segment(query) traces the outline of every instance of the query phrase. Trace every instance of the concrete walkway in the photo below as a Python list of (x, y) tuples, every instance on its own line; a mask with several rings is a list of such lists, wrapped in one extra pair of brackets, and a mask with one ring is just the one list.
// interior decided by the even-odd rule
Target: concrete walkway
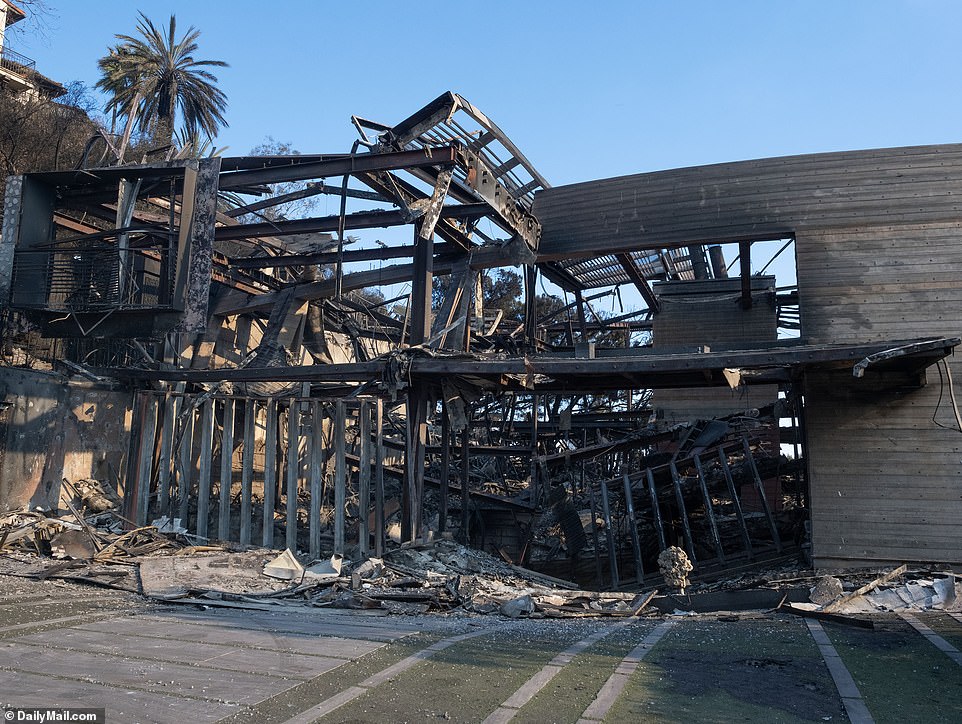
[[(8, 633), (0, 647), (0, 691), (5, 705), (21, 707), (47, 707), (53, 702), (69, 706), (106, 707), (108, 721), (170, 722), (180, 720), (215, 721), (306, 682), (417, 631), (417, 627), (392, 618), (318, 613), (286, 615), (223, 609), (209, 612), (192, 610), (129, 616), (115, 610), (104, 616), (94, 610), (87, 616), (40, 618), (35, 622), (17, 624), (15, 636)], [(40, 627), (49, 629), (34, 633), (27, 631)]]
[[(924, 618), (950, 638), (959, 636), (959, 622), (943, 614), (917, 614), (908, 623), (891, 615), (877, 632), (855, 632), (844, 627), (810, 626), (792, 617), (750, 616), (730, 622), (686, 616), (669, 620), (506, 621), (491, 617), (392, 617), (361, 612), (306, 609), (273, 612), (210, 608), (137, 605), (106, 592), (59, 601), (57, 596), (20, 600), (0, 595), (0, 705), (8, 707), (106, 707), (109, 722), (212, 722), (419, 721), (434, 715), (457, 721), (532, 721), (618, 721), (648, 717), (680, 721), (703, 718), (706, 711), (747, 720), (787, 719), (850, 715), (868, 722), (888, 705), (884, 697), (901, 679), (897, 666), (859, 671), (860, 649), (886, 637), (913, 645), (913, 671), (930, 656), (940, 665), (946, 654), (930, 643), (937, 635), (918, 620)], [(962, 709), (962, 684), (952, 689), (950, 677), (937, 685), (942, 698), (935, 716)], [(764, 698), (763, 691), (788, 693)]]

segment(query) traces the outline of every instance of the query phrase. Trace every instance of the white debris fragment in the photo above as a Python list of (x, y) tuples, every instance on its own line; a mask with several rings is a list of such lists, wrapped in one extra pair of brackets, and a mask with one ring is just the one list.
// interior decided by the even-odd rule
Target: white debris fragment
[(167, 516), (162, 516), (151, 521), (151, 525), (156, 528), (158, 532), (162, 533), (177, 534), (186, 534), (190, 531), (182, 525), (181, 518), (174, 518), (172, 519)]
[(688, 574), (693, 570), (693, 566), (684, 550), (676, 546), (670, 546), (660, 553), (658, 559), (659, 569), (667, 584), (679, 588), (683, 594), (688, 584)]
[(281, 580), (299, 580), (303, 578), (305, 570), (290, 549), (287, 549), (279, 555), (267, 563), (264, 567), (263, 571), (264, 575)]

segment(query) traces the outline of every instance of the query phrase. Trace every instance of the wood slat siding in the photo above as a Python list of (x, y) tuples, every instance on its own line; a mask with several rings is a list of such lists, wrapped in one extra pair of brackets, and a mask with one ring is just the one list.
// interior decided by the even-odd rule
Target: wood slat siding
[[(954, 427), (949, 397), (934, 366), (926, 372), (927, 387), (907, 394), (866, 395), (859, 392), (859, 384), (847, 373), (808, 374), (805, 385), (809, 451), (813, 547), (817, 565), (833, 565), (841, 562), (924, 561), (958, 563), (962, 558), (962, 433), (938, 427), (932, 420)], [(959, 334), (962, 329), (962, 223), (895, 224), (884, 223), (839, 229), (802, 231), (796, 234), (796, 253), (803, 335), (813, 342), (855, 342)], [(947, 359), (956, 382), (962, 381), (962, 361), (953, 357)], [(936, 416), (941, 389), (943, 400)]]
[(656, 409), (666, 423), (677, 423), (701, 419), (708, 419), (760, 408), (773, 403), (777, 393), (777, 387), (768, 385), (757, 385), (731, 390), (724, 388), (694, 388), (660, 389), (655, 392), (653, 399)]
[[(750, 309), (741, 308), (741, 279), (718, 279), (658, 283), (652, 286), (661, 303), (661, 311), (653, 317), (653, 349), (666, 352), (708, 344), (713, 352), (728, 349), (741, 349), (777, 339), (776, 311), (770, 299), (758, 298)], [(772, 404), (777, 396), (777, 387), (770, 385), (735, 388), (712, 388), (658, 389), (653, 396), (653, 404), (666, 422), (678, 422), (722, 416)], [(752, 285), (756, 294), (770, 290), (774, 293), (775, 279), (771, 276), (754, 279)]]
[[(700, 242), (761, 239), (795, 235), (802, 333), (812, 343), (850, 343), (935, 336), (959, 336), (962, 327), (962, 143), (796, 156), (663, 171), (545, 189), (536, 194), (533, 210), (543, 227), (538, 260), (560, 260)], [(918, 561), (962, 562), (962, 434), (933, 423), (941, 387), (944, 396), (936, 420), (948, 426), (954, 425), (947, 391), (940, 383), (937, 368), (927, 370), (928, 386), (908, 394), (866, 393), (849, 371), (810, 373), (805, 381), (814, 555), (818, 564)], [(723, 345), (725, 329), (704, 331), (694, 344)], [(962, 385), (962, 359), (948, 359), (955, 379)], [(661, 329), (662, 340), (681, 343), (671, 330)]]
[(633, 175), (545, 189), (537, 193), (532, 210), (543, 226), (538, 260), (553, 260), (699, 241), (776, 238), (807, 229), (843, 228), (863, 224), (892, 224), (952, 221), (962, 217), (962, 143), (796, 156), (729, 163)]

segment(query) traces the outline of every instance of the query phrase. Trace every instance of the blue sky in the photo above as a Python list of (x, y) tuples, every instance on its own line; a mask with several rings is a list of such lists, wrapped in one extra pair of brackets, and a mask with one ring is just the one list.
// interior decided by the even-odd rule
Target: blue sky
[(957, 141), (962, 127), (962, 3), (953, 1), (713, 2), (430, 2), (220, 1), (45, 0), (54, 13), (44, 40), (22, 32), (10, 45), (36, 59), (38, 69), (57, 80), (96, 82), (96, 63), (116, 33), (133, 32), (138, 8), (160, 24), (173, 12), (181, 25), (201, 28), (201, 55), (231, 63), (218, 74), (230, 101), (229, 123), (218, 141), (233, 154), (244, 153), (270, 135), (305, 152), (344, 152), (356, 136), (348, 120), (352, 113), (387, 122), (396, 122), (446, 89), (459, 92), (497, 121), (553, 185), (658, 169), (785, 154)]
[(962, 134), (962, 3), (955, 0), (859, 0), (667, 2), (568, 2), (410, 2), (291, 0), (264, 2), (208, 0), (45, 0), (53, 11), (44, 38), (32, 37), (29, 26), (10, 42), (12, 48), (36, 59), (38, 70), (62, 82), (80, 80), (92, 85), (97, 79), (96, 61), (119, 33), (133, 33), (139, 8), (160, 25), (174, 12), (182, 29), (192, 24), (201, 30), (201, 56), (231, 63), (217, 73), (230, 102), (228, 123), (217, 142), (231, 155), (242, 155), (271, 135), (303, 152), (347, 152), (356, 135), (349, 121), (351, 113), (392, 124), (446, 90), (457, 91), (493, 118), (553, 185), (675, 167), (790, 154), (959, 141)]

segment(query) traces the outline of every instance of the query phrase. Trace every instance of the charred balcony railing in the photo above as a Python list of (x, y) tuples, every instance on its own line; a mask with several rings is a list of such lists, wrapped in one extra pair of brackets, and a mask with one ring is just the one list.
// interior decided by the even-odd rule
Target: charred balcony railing
[(158, 242), (153, 239), (128, 248), (122, 248), (103, 240), (37, 249), (18, 250), (14, 257), (12, 307), (70, 313), (149, 309), (154, 310), (172, 309), (173, 277), (169, 246), (166, 240)]

